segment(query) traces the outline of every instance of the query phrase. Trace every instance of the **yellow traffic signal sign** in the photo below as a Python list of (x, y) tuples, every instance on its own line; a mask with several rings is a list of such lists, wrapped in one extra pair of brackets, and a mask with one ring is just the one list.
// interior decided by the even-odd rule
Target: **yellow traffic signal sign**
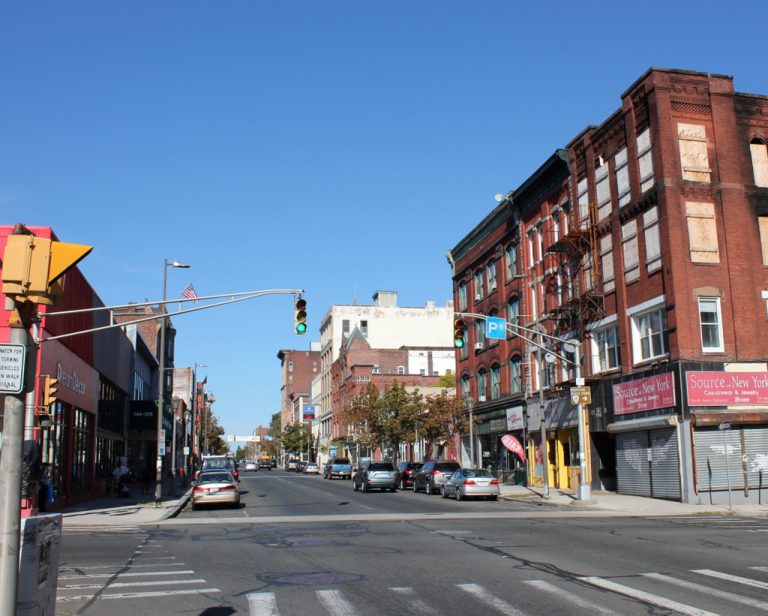
[(41, 304), (52, 305), (63, 292), (63, 285), (61, 278), (65, 273), (91, 252), (92, 246), (64, 243), (34, 236), (30, 234), (16, 234), (8, 236), (3, 258), (2, 281), (2, 292), (18, 301), (27, 301)]
[(466, 326), (464, 320), (460, 318), (456, 318), (454, 321), (454, 344), (455, 348), (463, 348), (465, 345), (465, 334)]
[(48, 408), (57, 401), (58, 379), (52, 377), (47, 374), (44, 379), (43, 390), (43, 407)]
[(295, 330), (296, 334), (305, 334), (307, 330), (307, 325), (306, 321), (307, 317), (306, 308), (306, 301), (301, 297), (297, 299), (295, 306), (295, 316), (294, 320)]

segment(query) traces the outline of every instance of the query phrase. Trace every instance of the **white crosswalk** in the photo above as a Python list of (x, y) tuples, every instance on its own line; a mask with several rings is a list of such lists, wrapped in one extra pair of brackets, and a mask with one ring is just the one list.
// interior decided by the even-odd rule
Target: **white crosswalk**
[[(545, 580), (537, 579), (525, 580), (523, 584), (511, 584), (500, 597), (478, 583), (461, 583), (453, 585), (464, 603), (468, 597), (477, 607), (466, 613), (511, 616), (535, 616), (542, 613), (541, 606), (550, 606), (558, 613), (606, 616), (620, 616), (627, 613), (627, 607), (616, 608), (623, 600), (636, 604), (634, 614), (646, 614), (649, 605), (671, 613), (689, 616), (744, 616), (768, 611), (768, 602), (762, 598), (739, 593), (739, 587), (762, 590), (768, 588), (768, 582), (751, 576), (768, 574), (768, 566), (748, 567), (748, 575), (741, 576), (709, 569), (694, 569), (675, 576), (665, 573), (646, 573), (613, 579), (595, 576), (584, 576), (572, 581), (555, 579)], [(288, 616), (299, 615), (360, 616), (373, 613), (389, 613), (383, 606), (392, 608), (385, 596), (374, 612), (368, 602), (355, 596), (354, 591), (325, 589), (314, 591), (316, 604), (307, 603), (304, 596), (300, 612), (280, 611), (280, 598), (275, 592), (256, 592), (247, 594), (250, 616)], [(430, 616), (446, 613), (446, 604), (432, 605), (414, 587), (388, 587), (393, 602), (400, 604), (400, 612)], [(528, 599), (539, 606), (534, 612), (522, 608), (525, 586), (533, 593)], [(727, 589), (713, 588), (712, 580), (727, 585)], [(643, 580), (654, 582), (652, 591), (642, 584)], [(613, 596), (612, 607), (599, 602)], [(718, 611), (714, 611), (713, 600), (717, 600)], [(601, 592), (589, 592), (589, 586)], [(435, 588), (429, 593), (435, 597)], [(444, 590), (437, 595), (446, 596)]]

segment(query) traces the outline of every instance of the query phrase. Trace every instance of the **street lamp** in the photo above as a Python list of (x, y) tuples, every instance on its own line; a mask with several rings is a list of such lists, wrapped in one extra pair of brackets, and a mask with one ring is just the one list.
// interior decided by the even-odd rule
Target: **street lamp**
[[(157, 430), (157, 449), (156, 472), (155, 502), (158, 507), (162, 499), (162, 450), (164, 455), (165, 438), (163, 432), (162, 422), (165, 403), (165, 385), (166, 381), (165, 358), (165, 334), (166, 326), (165, 307), (167, 288), (167, 271), (169, 267), (178, 268), (189, 268), (190, 265), (175, 261), (169, 263), (167, 259), (164, 259), (161, 313), (159, 366), (158, 405)], [(175, 475), (175, 460), (172, 460), (173, 475)], [(175, 429), (175, 418), (172, 424)]]

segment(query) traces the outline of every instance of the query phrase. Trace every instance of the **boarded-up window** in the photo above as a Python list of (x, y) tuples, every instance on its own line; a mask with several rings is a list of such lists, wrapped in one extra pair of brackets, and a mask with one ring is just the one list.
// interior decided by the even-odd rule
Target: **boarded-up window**
[(583, 287), (585, 291), (590, 291), (594, 288), (593, 279), (592, 251), (587, 251), (583, 257), (583, 263), (584, 287)]
[(595, 171), (595, 178), (597, 202), (598, 207), (597, 216), (598, 220), (602, 220), (610, 214), (611, 208), (611, 195), (608, 171), (609, 167), (607, 162), (603, 162)]
[(691, 261), (701, 263), (719, 263), (718, 241), (713, 203), (699, 202), (686, 202), (686, 211)]
[(578, 222), (579, 228), (585, 228), (588, 226), (589, 214), (588, 180), (585, 178), (579, 182), (577, 188), (578, 192), (579, 220)]
[(647, 128), (637, 136), (638, 161), (640, 176), (641, 193), (643, 193), (653, 186), (655, 181), (654, 176), (653, 163), (651, 145), (650, 128)]
[(629, 203), (631, 199), (629, 174), (628, 165), (627, 149), (625, 148), (617, 153), (614, 160), (618, 194), (618, 205), (621, 207)]
[(768, 216), (759, 216), (758, 218), (760, 239), (761, 243), (762, 261), (762, 265), (768, 265)]
[(615, 288), (614, 261), (612, 247), (612, 236), (608, 235), (600, 238), (600, 251), (602, 272), (603, 288), (603, 292), (612, 292)]
[(639, 262), (637, 236), (637, 222), (634, 218), (622, 226), (622, 247), (623, 253), (625, 282), (630, 283), (639, 279)]
[(645, 245), (646, 261), (646, 268), (649, 273), (661, 268), (661, 253), (659, 231), (658, 208), (654, 207), (643, 214), (643, 224)]
[(678, 123), (678, 137), (683, 179), (701, 182), (710, 182), (711, 171), (708, 163), (707, 140), (704, 126), (684, 123)]
[(751, 154), (755, 184), (761, 187), (768, 187), (768, 146), (760, 140), (754, 139), (750, 145)]

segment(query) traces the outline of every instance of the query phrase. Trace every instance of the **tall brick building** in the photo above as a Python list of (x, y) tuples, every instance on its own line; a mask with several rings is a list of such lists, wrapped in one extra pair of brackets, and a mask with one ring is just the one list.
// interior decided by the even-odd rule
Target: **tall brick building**
[[(589, 440), (587, 479), (592, 487), (692, 502), (725, 502), (729, 486), (736, 498), (755, 502), (768, 469), (768, 180), (768, 96), (735, 93), (731, 76), (652, 68), (621, 95), (621, 107), (600, 125), (587, 127), (513, 192), (448, 254), (453, 267), (455, 301), (461, 312), (503, 316), (513, 324), (508, 339), (489, 346), (479, 321), (469, 319), (467, 352), (458, 352), (459, 391), (474, 402), (474, 412), (481, 420), (478, 443), (500, 466), (515, 464), (497, 443), (503, 433), (525, 435), (529, 452), (528, 481), (541, 482), (545, 471), (553, 485), (572, 488), (578, 479), (578, 420), (569, 395), (577, 367), (591, 389), (592, 400), (587, 413)], [(543, 454), (539, 437), (543, 431), (547, 442)]]

